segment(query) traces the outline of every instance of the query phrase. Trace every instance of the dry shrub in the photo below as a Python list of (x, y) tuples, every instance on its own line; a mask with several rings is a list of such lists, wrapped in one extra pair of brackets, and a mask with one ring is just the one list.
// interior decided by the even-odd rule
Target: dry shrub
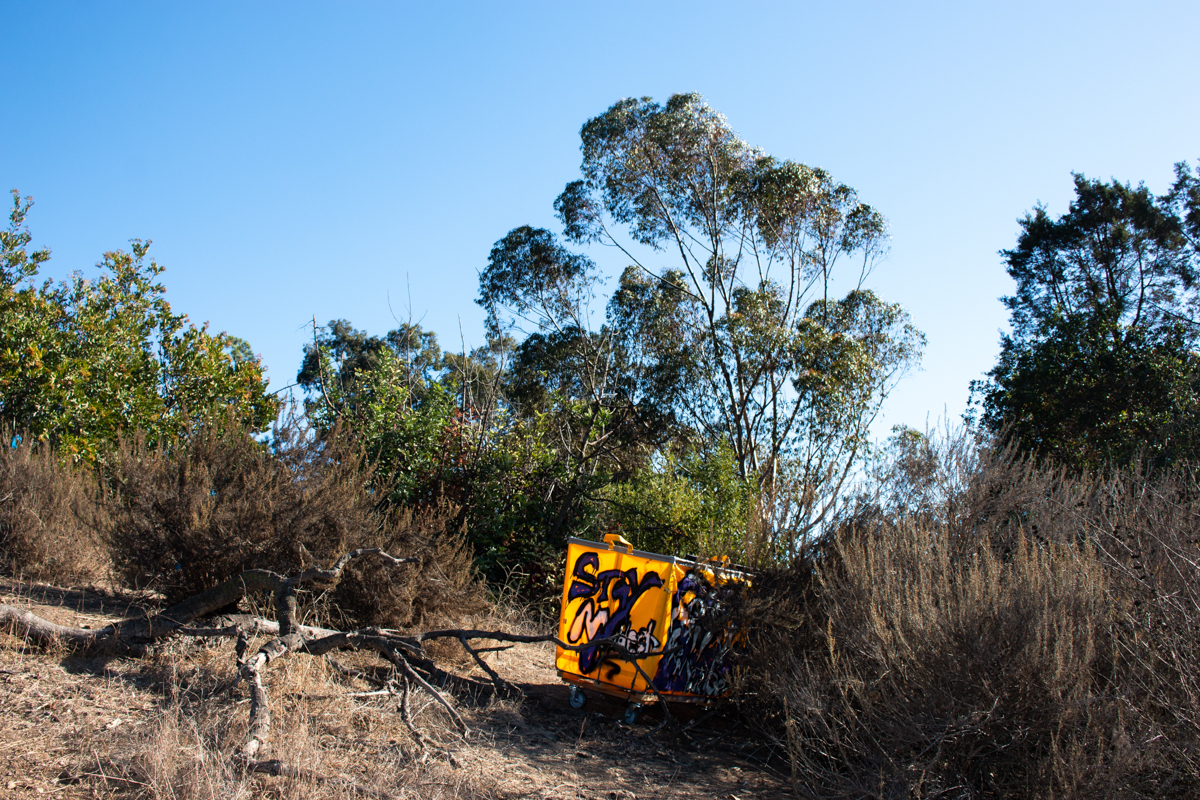
[(87, 469), (62, 463), (49, 446), (34, 447), (28, 437), (20, 439), (10, 427), (0, 425), (0, 566), (21, 577), (64, 584), (93, 582), (103, 578), (107, 570), (107, 562), (98, 532), (106, 517), (94, 475)]
[(372, 543), (392, 553), (420, 557), (419, 566), (408, 567), (405, 581), (394, 580), (396, 568), (377, 560), (361, 559), (349, 567), (347, 574), (330, 598), (332, 608), (352, 621), (357, 620), (392, 628), (448, 626), (487, 608), (488, 603), (483, 584), (476, 573), (472, 551), (463, 532), (446, 529), (457, 516), (453, 507), (415, 512), (407, 508), (394, 512)]
[(1110, 613), (1112, 645), (1118, 656), (1113, 680), (1135, 710), (1149, 740), (1159, 757), (1161, 770), (1175, 779), (1164, 787), (1183, 797), (1200, 795), (1200, 481), (1194, 468), (1186, 468), (1155, 477), (1136, 472), (1117, 472), (1101, 480), (1090, 498), (1087, 518), (1113, 587)]
[(450, 617), (464, 604), (483, 601), (461, 533), (445, 529), (454, 509), (397, 514), (377, 506), (376, 473), (350, 439), (337, 433), (320, 441), (293, 421), (277, 428), (271, 447), (254, 440), (242, 427), (226, 419), (195, 428), (189, 437), (172, 448), (146, 446), (140, 438), (122, 443), (110, 477), (113, 510), (109, 538), (114, 563), (129, 585), (161, 591), (169, 602), (188, 597), (246, 569), (259, 568), (290, 574), (314, 565), (326, 567), (348, 550), (379, 546), (396, 556), (421, 556), (420, 565), (389, 566), (367, 559), (353, 566), (337, 591), (314, 606), (343, 623), (403, 627), (419, 624), (427, 615)]
[(1191, 472), (1154, 476), (1129, 471), (1075, 478), (1002, 452), (984, 450), (975, 463), (941, 486), (950, 488), (911, 516), (902, 504), (858, 502), (805, 560), (756, 580), (748, 605), (749, 646), (739, 683), (742, 702), (789, 753), (798, 794), (813, 796), (894, 797), (1193, 797), (1200, 791), (1200, 541), (1200, 488)]

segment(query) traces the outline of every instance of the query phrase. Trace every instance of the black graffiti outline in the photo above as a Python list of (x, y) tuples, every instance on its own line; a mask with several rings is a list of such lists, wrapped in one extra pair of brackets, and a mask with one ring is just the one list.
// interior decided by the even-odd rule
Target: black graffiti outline
[(663, 657), (659, 663), (652, 682), (657, 690), (712, 697), (725, 694), (729, 687), (731, 642), (737, 637), (726, 621), (714, 627), (712, 617), (720, 618), (723, 607), (721, 592), (713, 592), (707, 581), (692, 571), (681, 580), (674, 595), (672, 620)]
[[(581, 598), (585, 598), (576, 611), (567, 630), (567, 641), (572, 644), (599, 639), (620, 639), (626, 642), (630, 641), (630, 615), (637, 602), (649, 589), (664, 586), (661, 575), (648, 569), (639, 581), (636, 568), (599, 571), (599, 555), (595, 552), (584, 552), (577, 558), (572, 573), (572, 581), (568, 590), (568, 603)], [(579, 652), (579, 672), (584, 675), (596, 668), (603, 661), (600, 647), (590, 647)], [(649, 639), (656, 644), (649, 652), (657, 648), (657, 640), (653, 636), (654, 620), (648, 625)], [(633, 632), (632, 637), (640, 637), (645, 629)], [(614, 677), (611, 668), (606, 678)]]

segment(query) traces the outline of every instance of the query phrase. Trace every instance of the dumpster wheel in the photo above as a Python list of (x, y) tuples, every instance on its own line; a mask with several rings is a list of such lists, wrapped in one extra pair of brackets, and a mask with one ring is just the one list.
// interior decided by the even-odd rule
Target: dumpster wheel
[(637, 723), (640, 718), (644, 706), (639, 703), (632, 703), (625, 709), (624, 719), (625, 723), (632, 725)]
[(572, 708), (577, 709), (581, 709), (586, 705), (587, 697), (583, 691), (577, 686), (571, 685), (569, 695), (569, 703)]

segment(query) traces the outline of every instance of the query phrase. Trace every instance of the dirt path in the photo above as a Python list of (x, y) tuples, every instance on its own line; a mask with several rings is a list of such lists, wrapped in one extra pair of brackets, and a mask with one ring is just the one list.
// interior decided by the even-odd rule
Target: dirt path
[[(495, 666), (503, 675), (522, 673), (520, 687), (526, 696), (515, 715), (495, 715), (487, 728), (495, 743), (478, 754), (483, 760), (494, 760), (507, 777), (496, 785), (503, 797), (571, 798), (694, 797), (729, 798), (759, 798), (792, 796), (785, 779), (770, 763), (762, 763), (772, 754), (747, 735), (732, 713), (719, 714), (690, 729), (673, 728), (654, 733), (662, 718), (659, 710), (649, 707), (636, 725), (623, 722), (624, 703), (599, 695), (591, 695), (583, 711), (569, 707), (568, 690), (553, 671), (553, 647), (540, 647), (537, 652), (507, 651), (502, 657), (511, 663), (506, 672), (503, 660)], [(675, 714), (682, 727), (699, 716), (697, 709), (676, 706)]]
[[(719, 714), (686, 731), (677, 727), (653, 733), (662, 713), (652, 708), (632, 727), (622, 720), (623, 704), (594, 695), (584, 710), (570, 709), (567, 690), (554, 673), (552, 646), (523, 645), (487, 656), (495, 669), (522, 689), (522, 700), (456, 697), (473, 735), (465, 739), (452, 732), (443, 712), (427, 701), (415, 707), (417, 724), (429, 736), (431, 747), (422, 752), (399, 720), (394, 697), (372, 694), (370, 685), (350, 680), (325, 660), (290, 656), (271, 668), (268, 684), (277, 725), (272, 740), (279, 754), (315, 772), (401, 796), (479, 798), (612, 798), (772, 798), (792, 795), (777, 757), (750, 737), (732, 714)], [(238, 776), (227, 766), (228, 754), (245, 731), (246, 701), (239, 688), (231, 688), (233, 653), (228, 641), (173, 646), (145, 660), (82, 658), (30, 648), (14, 636), (0, 633), (0, 798), (47, 796), (66, 798), (135, 797), (354, 797), (342, 784), (305, 784), (264, 776)], [(28, 607), (36, 613), (63, 624), (100, 626), (131, 611), (130, 601), (95, 593), (9, 584), (0, 584), (0, 601)], [(459, 663), (457, 673), (480, 678), (479, 673)], [(686, 707), (677, 713), (683, 723), (696, 716)], [(353, 654), (342, 665), (356, 666)]]

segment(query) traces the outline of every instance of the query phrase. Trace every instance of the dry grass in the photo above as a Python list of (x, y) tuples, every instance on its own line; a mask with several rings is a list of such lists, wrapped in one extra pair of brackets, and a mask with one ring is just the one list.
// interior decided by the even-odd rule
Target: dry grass
[[(362, 798), (364, 790), (404, 797), (480, 796), (479, 787), (466, 786), (462, 776), (443, 760), (422, 760), (422, 754), (402, 725), (390, 697), (347, 697), (372, 688), (347, 679), (322, 659), (290, 658), (268, 674), (267, 688), (273, 699), (274, 730), (269, 757), (280, 758), (308, 775), (292, 779), (243, 774), (236, 768), (234, 755), (246, 736), (245, 708), (238, 695), (221, 691), (232, 677), (233, 654), (227, 646), (213, 650), (210, 660), (218, 667), (207, 672), (194, 654), (182, 661), (178, 654), (164, 655), (161, 669), (169, 675), (164, 683), (170, 699), (154, 724), (132, 738), (123, 749), (127, 774), (145, 784), (145, 796), (183, 800), (271, 795), (292, 798)], [(445, 739), (453, 747), (455, 736), (435, 709), (424, 707), (415, 717), (435, 741)], [(191, 671), (185, 675), (172, 674), (179, 663), (188, 663)]]
[[(442, 709), (422, 695), (414, 704), (416, 724), (435, 746), (423, 752), (403, 724), (393, 696), (372, 694), (377, 685), (349, 674), (353, 669), (377, 678), (387, 677), (387, 669), (368, 654), (342, 654), (333, 661), (293, 654), (273, 663), (264, 675), (274, 721), (269, 754), (309, 773), (300, 779), (241, 773), (234, 756), (245, 737), (248, 711), (244, 686), (230, 687), (235, 655), (227, 640), (175, 641), (142, 660), (76, 657), (63, 652), (33, 650), (11, 635), (0, 634), (0, 798), (46, 795), (69, 798), (363, 798), (362, 789), (408, 798), (588, 800), (604, 798), (778, 797), (784, 792), (776, 774), (761, 765), (759, 745), (727, 727), (648, 737), (655, 715), (652, 711), (646, 725), (631, 728), (620, 723), (621, 705), (595, 697), (588, 712), (571, 710), (552, 668), (553, 648), (544, 644), (522, 645), (485, 656), (494, 668), (525, 690), (524, 699), (500, 699), (449, 683), (445, 689), (472, 730), (467, 739), (457, 733)], [(47, 592), (0, 599), (18, 603), (67, 625), (109, 617), (111, 599), (81, 594), (57, 595)], [(461, 622), (486, 628), (521, 627), (529, 623), (507, 610)], [(483, 675), (469, 663), (447, 651), (438, 663), (455, 674), (478, 679)], [(73, 608), (86, 600), (83, 617)]]
[(1194, 473), (1149, 475), (1127, 472), (1073, 478), (1002, 453), (983, 452), (978, 460), (926, 461), (916, 477), (936, 478), (894, 493), (884, 490), (853, 507), (831, 535), (789, 569), (762, 575), (749, 602), (750, 647), (741, 678), (742, 701), (771, 737), (788, 746), (797, 794), (818, 797), (1194, 797), (1200, 790), (1200, 491)]
[[(354, 688), (322, 659), (289, 659), (268, 675), (275, 729), (271, 754), (310, 774), (299, 779), (243, 773), (234, 757), (246, 734), (246, 708), (241, 691), (227, 689), (234, 661), (231, 646), (218, 646), (185, 652), (163, 652), (154, 662), (105, 664), (66, 658), (59, 667), (53, 658), (5, 659), (10, 678), (4, 689), (14, 707), (30, 719), (24, 727), (4, 713), (6, 733), (0, 739), (0, 757), (9, 756), (0, 785), (0, 798), (9, 782), (14, 794), (54, 792), (79, 797), (129, 797), (179, 800), (265, 797), (310, 798), (362, 798), (364, 789), (404, 798), (489, 797), (488, 780), (477, 771), (457, 770), (444, 759), (423, 759), (388, 698), (349, 698)], [(432, 740), (446, 740), (455, 750), (462, 746), (436, 709), (425, 706), (415, 716)]]
[(11, 427), (0, 425), (0, 563), (9, 572), (34, 580), (54, 581), (64, 585), (94, 582), (108, 577), (108, 562), (99, 533), (107, 519), (96, 480), (90, 471), (61, 464), (49, 448), (35, 448), (28, 439), (18, 442)]

